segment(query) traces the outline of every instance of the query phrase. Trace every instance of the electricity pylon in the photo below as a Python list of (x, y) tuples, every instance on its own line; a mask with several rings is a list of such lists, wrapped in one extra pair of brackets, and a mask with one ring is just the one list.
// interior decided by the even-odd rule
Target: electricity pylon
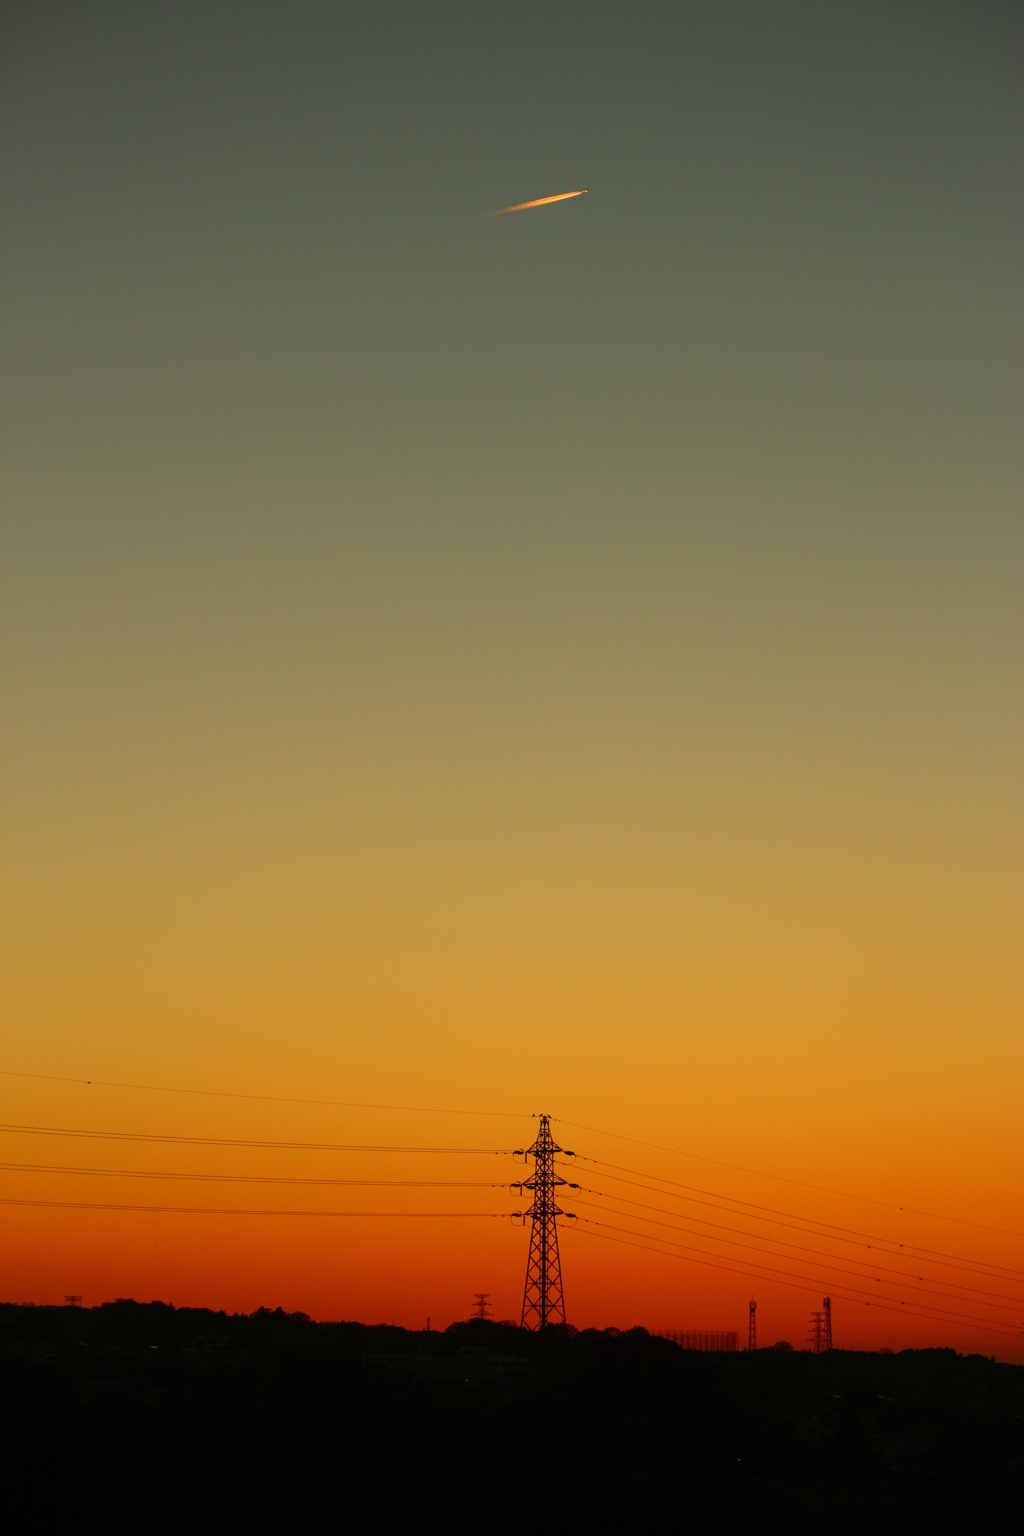
[(832, 1347), (831, 1304), (830, 1297), (824, 1297), (823, 1302), (823, 1310), (811, 1313), (811, 1324), (808, 1335), (812, 1352), (818, 1353), (830, 1351)]
[(748, 1334), (748, 1352), (755, 1352), (757, 1348), (756, 1335), (756, 1315), (757, 1305), (756, 1300), (751, 1299), (749, 1303)]
[(557, 1326), (563, 1328), (566, 1322), (558, 1243), (557, 1217), (573, 1215), (558, 1207), (555, 1191), (561, 1187), (577, 1188), (556, 1173), (555, 1157), (563, 1151), (551, 1136), (549, 1115), (539, 1115), (540, 1129), (534, 1144), (518, 1155), (534, 1159), (534, 1172), (530, 1178), (511, 1187), (533, 1193), (533, 1203), (525, 1215), (532, 1223), (531, 1236), (524, 1291), (521, 1327), (535, 1331)]

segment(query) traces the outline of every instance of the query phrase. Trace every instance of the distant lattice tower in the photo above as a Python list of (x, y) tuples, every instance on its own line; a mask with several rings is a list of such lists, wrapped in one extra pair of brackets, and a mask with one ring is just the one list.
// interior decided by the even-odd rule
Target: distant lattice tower
[(473, 1317), (480, 1320), (486, 1320), (492, 1318), (492, 1313), (489, 1305), (490, 1293), (474, 1293), (475, 1299)]
[(810, 1324), (807, 1335), (809, 1346), (812, 1352), (817, 1353), (822, 1352), (823, 1348), (824, 1326), (824, 1313), (816, 1311), (811, 1314)]
[(556, 1192), (560, 1187), (576, 1188), (558, 1174), (554, 1158), (563, 1151), (552, 1138), (549, 1115), (539, 1115), (540, 1127), (535, 1143), (520, 1155), (534, 1160), (534, 1172), (530, 1178), (512, 1187), (533, 1194), (533, 1203), (525, 1214), (532, 1224), (521, 1321), (521, 1327), (535, 1331), (555, 1327), (565, 1328), (566, 1321), (557, 1232), (557, 1217), (573, 1214), (564, 1211), (557, 1205)]
[(757, 1305), (756, 1301), (752, 1298), (749, 1303), (748, 1330), (748, 1352), (755, 1352), (757, 1348), (756, 1327), (756, 1317)]
[(817, 1353), (826, 1352), (832, 1349), (831, 1302), (829, 1297), (824, 1297), (823, 1302), (823, 1310), (812, 1312), (811, 1317), (811, 1323), (808, 1332), (808, 1338), (812, 1352)]

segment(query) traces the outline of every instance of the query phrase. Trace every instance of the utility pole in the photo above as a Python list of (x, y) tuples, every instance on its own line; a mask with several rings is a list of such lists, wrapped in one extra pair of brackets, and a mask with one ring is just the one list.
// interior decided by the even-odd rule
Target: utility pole
[(564, 1328), (566, 1322), (557, 1233), (557, 1217), (573, 1215), (559, 1208), (555, 1194), (560, 1187), (579, 1188), (558, 1175), (554, 1158), (563, 1151), (554, 1141), (550, 1128), (550, 1115), (539, 1115), (540, 1129), (534, 1144), (517, 1155), (534, 1160), (534, 1171), (530, 1178), (511, 1187), (533, 1195), (533, 1203), (525, 1214), (532, 1224), (521, 1320), (521, 1327), (534, 1331), (557, 1327)]
[(756, 1301), (752, 1298), (749, 1303), (748, 1334), (748, 1352), (755, 1352), (757, 1348), (756, 1331), (756, 1315), (757, 1305)]

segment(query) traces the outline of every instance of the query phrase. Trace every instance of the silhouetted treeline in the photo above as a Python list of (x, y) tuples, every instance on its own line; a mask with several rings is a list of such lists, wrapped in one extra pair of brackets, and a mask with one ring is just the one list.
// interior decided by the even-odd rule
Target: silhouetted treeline
[(365, 1532), (435, 1518), (457, 1532), (519, 1530), (538, 1490), (549, 1508), (593, 1529), (628, 1528), (647, 1519), (711, 1529), (777, 1516), (792, 1528), (875, 1529), (915, 1513), (933, 1529), (967, 1528), (1014, 1506), (1024, 1463), (1024, 1369), (950, 1351), (692, 1354), (641, 1329), (541, 1336), (507, 1325), (472, 1320), (437, 1334), (353, 1323), (315, 1324), (303, 1315), (263, 1310), (247, 1316), (119, 1300), (95, 1309), (0, 1306), (0, 1426), (9, 1499), (24, 1510), (18, 1531), (57, 1525), (104, 1532)]

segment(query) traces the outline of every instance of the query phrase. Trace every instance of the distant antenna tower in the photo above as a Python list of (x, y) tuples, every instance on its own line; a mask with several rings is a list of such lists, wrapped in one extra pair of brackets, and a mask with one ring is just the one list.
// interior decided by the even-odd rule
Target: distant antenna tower
[(493, 1316), (489, 1306), (490, 1293), (474, 1293), (475, 1299), (473, 1317), (480, 1320), (488, 1320)]
[(823, 1302), (823, 1310), (811, 1313), (811, 1323), (808, 1336), (812, 1352), (819, 1353), (830, 1351), (833, 1347), (832, 1342), (831, 1306), (830, 1297), (824, 1297)]
[(566, 1322), (557, 1233), (557, 1217), (573, 1213), (564, 1212), (556, 1203), (556, 1192), (559, 1187), (579, 1188), (557, 1174), (554, 1157), (564, 1150), (556, 1145), (550, 1130), (550, 1115), (539, 1115), (540, 1129), (534, 1144), (519, 1155), (534, 1159), (534, 1172), (530, 1178), (511, 1187), (533, 1193), (533, 1202), (526, 1214), (532, 1224), (530, 1247), (525, 1282), (521, 1327), (536, 1331), (558, 1326), (564, 1328)]
[(749, 1303), (748, 1334), (748, 1352), (755, 1352), (757, 1348), (756, 1329), (756, 1317), (757, 1305), (756, 1301), (752, 1298)]

